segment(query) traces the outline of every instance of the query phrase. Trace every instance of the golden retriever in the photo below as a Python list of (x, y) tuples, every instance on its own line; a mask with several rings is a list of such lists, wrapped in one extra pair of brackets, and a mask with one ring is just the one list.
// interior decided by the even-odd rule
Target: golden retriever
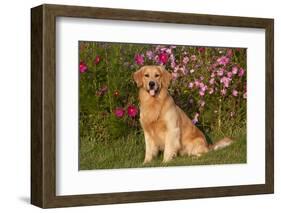
[(145, 156), (144, 163), (148, 163), (157, 155), (159, 151), (164, 151), (163, 163), (168, 162), (178, 155), (199, 156), (211, 150), (216, 150), (230, 145), (233, 141), (227, 137), (212, 145), (209, 146), (204, 135), (192, 122), (184, 112), (174, 102), (173, 98), (169, 95), (168, 90), (169, 83), (172, 79), (172, 75), (161, 66), (144, 66), (137, 71), (133, 75), (134, 80), (139, 88), (140, 114), (140, 122), (144, 132), (145, 142)]

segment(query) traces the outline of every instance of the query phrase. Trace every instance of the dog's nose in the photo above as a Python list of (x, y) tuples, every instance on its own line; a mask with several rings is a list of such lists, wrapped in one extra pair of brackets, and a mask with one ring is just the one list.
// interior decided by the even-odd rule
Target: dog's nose
[(154, 81), (150, 81), (149, 84), (150, 89), (151, 88), (155, 86), (155, 82)]

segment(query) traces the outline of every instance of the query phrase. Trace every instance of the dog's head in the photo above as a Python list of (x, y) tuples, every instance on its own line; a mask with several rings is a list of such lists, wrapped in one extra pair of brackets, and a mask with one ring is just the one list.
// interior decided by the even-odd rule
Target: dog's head
[(133, 74), (134, 81), (136, 82), (138, 87), (141, 88), (145, 89), (152, 97), (156, 96), (160, 92), (162, 88), (166, 88), (167, 89), (172, 78), (172, 76), (168, 71), (167, 72), (163, 66), (144, 66), (141, 68)]

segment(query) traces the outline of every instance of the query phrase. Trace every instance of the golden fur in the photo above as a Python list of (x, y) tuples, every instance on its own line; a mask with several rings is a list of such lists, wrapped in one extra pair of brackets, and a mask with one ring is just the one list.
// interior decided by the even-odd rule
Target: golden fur
[(143, 66), (142, 68), (134, 73), (133, 77), (139, 88), (140, 112), (140, 122), (144, 132), (145, 140), (145, 156), (144, 163), (150, 162), (158, 153), (160, 151), (164, 151), (164, 155), (163, 162), (167, 162), (173, 159), (177, 154), (193, 156), (201, 156), (201, 154), (206, 153), (212, 149), (216, 150), (217, 149), (222, 148), (231, 144), (232, 140), (228, 138), (223, 139), (211, 146), (209, 146), (204, 135), (192, 122), (184, 112), (174, 102), (172, 97), (168, 93), (168, 88), (169, 84), (172, 79), (172, 75), (161, 66)]

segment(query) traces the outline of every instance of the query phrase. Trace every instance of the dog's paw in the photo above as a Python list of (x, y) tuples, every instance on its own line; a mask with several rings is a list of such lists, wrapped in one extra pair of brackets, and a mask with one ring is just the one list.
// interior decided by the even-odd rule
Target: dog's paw
[(143, 164), (147, 164), (151, 162), (153, 160), (151, 159), (145, 159), (143, 162)]
[(162, 162), (164, 164), (169, 163), (173, 158), (174, 157), (170, 157), (168, 158), (164, 158)]

